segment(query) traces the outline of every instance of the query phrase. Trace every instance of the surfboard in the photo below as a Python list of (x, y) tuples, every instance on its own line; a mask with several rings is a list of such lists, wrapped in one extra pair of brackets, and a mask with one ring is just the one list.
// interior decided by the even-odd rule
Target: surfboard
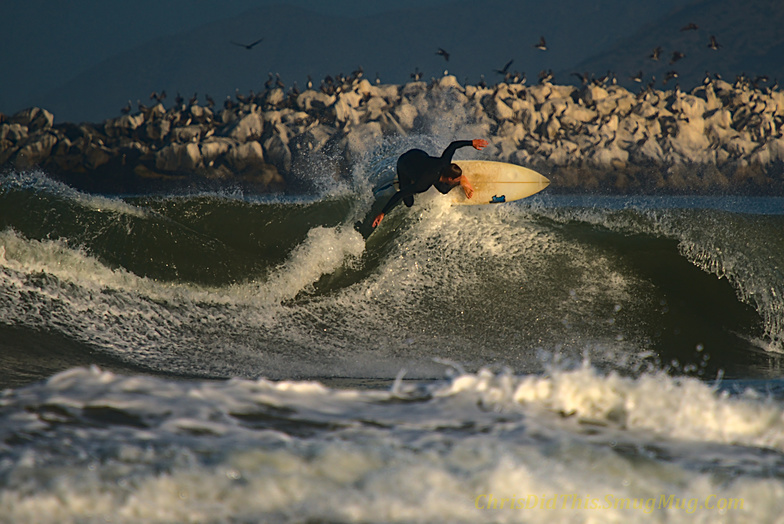
[[(535, 194), (546, 188), (550, 182), (547, 178), (535, 171), (518, 165), (494, 161), (472, 160), (459, 160), (453, 162), (461, 167), (464, 174), (475, 190), (471, 199), (466, 198), (464, 192), (461, 188), (455, 188), (447, 194), (451, 203), (458, 205), (479, 205), (492, 204), (515, 201)], [(398, 182), (395, 175), (379, 182), (373, 193), (377, 196), (390, 189), (398, 190)]]
[(447, 194), (453, 204), (462, 205), (482, 205), (515, 201), (535, 194), (546, 188), (550, 183), (549, 179), (531, 169), (516, 165), (502, 162), (477, 160), (459, 160), (454, 161), (462, 170), (464, 175), (475, 189), (471, 199), (466, 198), (464, 192), (461, 188), (455, 188)]

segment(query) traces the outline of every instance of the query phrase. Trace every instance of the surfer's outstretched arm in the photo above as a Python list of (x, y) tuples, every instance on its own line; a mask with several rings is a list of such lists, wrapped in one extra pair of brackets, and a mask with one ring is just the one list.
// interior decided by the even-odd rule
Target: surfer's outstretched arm
[(450, 162), (456, 150), (462, 147), (466, 147), (471, 146), (478, 150), (482, 149), (488, 145), (488, 141), (481, 139), (475, 139), (473, 140), (465, 140), (455, 141), (450, 144), (443, 152), (441, 158), (449, 161)]
[(412, 195), (416, 192), (414, 186), (409, 186), (406, 188), (400, 190), (393, 195), (384, 207), (379, 215), (377, 215), (372, 224), (373, 228), (377, 227), (383, 219), (385, 215), (407, 196)]

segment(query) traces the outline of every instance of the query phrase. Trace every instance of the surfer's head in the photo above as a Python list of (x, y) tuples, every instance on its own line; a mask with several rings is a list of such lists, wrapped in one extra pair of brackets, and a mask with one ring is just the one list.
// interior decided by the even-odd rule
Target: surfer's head
[(462, 170), (456, 163), (452, 163), (442, 171), (440, 179), (443, 182), (456, 184), (462, 175)]

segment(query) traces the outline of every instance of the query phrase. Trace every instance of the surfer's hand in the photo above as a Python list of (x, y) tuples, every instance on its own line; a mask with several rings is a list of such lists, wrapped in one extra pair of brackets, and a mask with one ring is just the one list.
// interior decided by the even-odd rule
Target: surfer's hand
[(380, 224), (383, 219), (385, 215), (384, 213), (380, 213), (374, 220), (372, 224), (372, 227), (375, 228)]
[(475, 139), (472, 141), (472, 145), (476, 150), (481, 150), (488, 145), (487, 141), (483, 139)]
[(460, 184), (464, 192), (467, 199), (471, 199), (475, 190), (465, 176), (461, 176)]

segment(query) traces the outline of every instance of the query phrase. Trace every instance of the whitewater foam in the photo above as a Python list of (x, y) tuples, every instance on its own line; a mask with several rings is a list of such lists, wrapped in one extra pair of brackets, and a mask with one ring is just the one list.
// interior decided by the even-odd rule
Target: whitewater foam
[[(0, 465), (6, 483), (0, 495), (0, 513), (16, 522), (96, 522), (108, 516), (119, 522), (219, 521), (228, 519), (281, 521), (320, 519), (343, 521), (427, 522), (432, 521), (471, 522), (638, 521), (646, 517), (669, 522), (769, 521), (779, 515), (784, 488), (781, 478), (784, 429), (782, 401), (753, 394), (729, 395), (693, 379), (675, 378), (659, 373), (632, 378), (600, 373), (588, 366), (527, 377), (484, 371), (410, 390), (411, 395), (381, 391), (334, 390), (317, 383), (232, 380), (227, 382), (169, 381), (147, 377), (127, 377), (85, 367), (61, 373), (45, 383), (4, 393), (1, 429), (7, 457)], [(44, 431), (48, 442), (68, 440), (70, 447), (27, 446), (12, 436)], [(713, 473), (718, 456), (725, 465), (724, 473)], [(89, 426), (73, 425), (84, 417), (92, 421)]]

